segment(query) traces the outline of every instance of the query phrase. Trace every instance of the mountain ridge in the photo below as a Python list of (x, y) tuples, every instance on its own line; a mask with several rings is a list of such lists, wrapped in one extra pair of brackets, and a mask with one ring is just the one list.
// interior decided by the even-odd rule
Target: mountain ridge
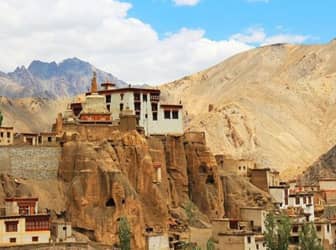
[(110, 73), (108, 73), (99, 69), (87, 62), (75, 57), (66, 59), (58, 63), (54, 61), (48, 63), (38, 60), (33, 60), (28, 67), (23, 66), (19, 66), (12, 72), (7, 73), (2, 72), (0, 75), (0, 95), (13, 98), (36, 97), (52, 98), (53, 99), (75, 96), (81, 93), (86, 92), (90, 85), (90, 80), (92, 76), (92, 72), (96, 70), (98, 81), (110, 81), (114, 83), (119, 87), (126, 86), (127, 83), (119, 79)]

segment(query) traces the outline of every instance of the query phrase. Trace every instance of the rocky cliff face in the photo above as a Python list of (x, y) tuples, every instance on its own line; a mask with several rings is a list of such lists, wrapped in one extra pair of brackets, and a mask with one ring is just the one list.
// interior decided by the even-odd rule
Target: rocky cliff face
[[(118, 219), (122, 216), (126, 216), (131, 224), (133, 236), (133, 249), (144, 249), (145, 243), (143, 235), (147, 230), (167, 233), (169, 229), (168, 222), (171, 218), (187, 224), (184, 208), (190, 199), (196, 205), (205, 218), (222, 218), (224, 214), (224, 198), (222, 186), (218, 173), (215, 159), (205, 146), (200, 143), (188, 142), (182, 137), (154, 137), (147, 139), (135, 132), (123, 134), (116, 132), (104, 141), (83, 141), (79, 139), (66, 142), (63, 148), (63, 155), (59, 172), (59, 177), (64, 180), (68, 189), (67, 209), (72, 220), (73, 226), (86, 232), (92, 239), (111, 244), (118, 242), (117, 231)], [(160, 163), (161, 173), (159, 180), (157, 174), (158, 163)]]
[(314, 162), (311, 166), (304, 171), (302, 176), (303, 180), (303, 181), (308, 183), (313, 184), (317, 182), (319, 178), (331, 178), (336, 177), (336, 146), (334, 146), (326, 153), (319, 157), (319, 159)]

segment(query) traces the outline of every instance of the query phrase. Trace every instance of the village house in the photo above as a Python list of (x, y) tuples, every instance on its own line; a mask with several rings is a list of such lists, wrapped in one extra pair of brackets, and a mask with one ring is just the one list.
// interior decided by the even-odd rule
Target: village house
[(254, 185), (263, 190), (268, 193), (270, 189), (272, 187), (277, 187), (280, 185), (280, 181), (279, 172), (270, 168), (253, 168), (255, 169), (250, 169), (250, 182)]
[(66, 222), (61, 220), (56, 220), (51, 222), (51, 237), (54, 242), (75, 242), (75, 238), (73, 236), (72, 231), (72, 227), (70, 222)]
[(54, 146), (58, 144), (57, 137), (56, 133), (52, 132), (42, 132), (38, 133), (16, 133), (14, 137), (14, 144), (17, 145), (21, 145), (40, 146)]
[(246, 177), (248, 175), (248, 171), (256, 167), (255, 161), (246, 159), (236, 159), (228, 158), (221, 154), (215, 155), (215, 157), (217, 164), (219, 168), (220, 173), (224, 175), (235, 175), (242, 176)]
[(250, 222), (252, 231), (257, 232), (264, 233), (265, 231), (265, 224), (264, 224), (266, 217), (268, 213), (264, 208), (258, 207), (244, 207), (240, 208), (240, 219), (244, 221), (248, 221)]
[(217, 241), (217, 248), (215, 249), (224, 250), (230, 249), (233, 250), (266, 250), (266, 245), (264, 241), (264, 238), (261, 232), (254, 232), (251, 227), (251, 221), (246, 221), (234, 219), (222, 219), (218, 220), (212, 220), (213, 230), (213, 238), (216, 243)]
[(40, 213), (38, 210), (38, 198), (5, 198), (5, 207), (3, 213), (0, 217), (0, 245), (4, 246), (7, 245), (22, 245), (27, 244), (48, 243), (50, 240), (50, 231), (49, 227), (50, 215), (46, 213)]
[(14, 128), (12, 127), (0, 127), (0, 146), (5, 146), (12, 145), (14, 140)]

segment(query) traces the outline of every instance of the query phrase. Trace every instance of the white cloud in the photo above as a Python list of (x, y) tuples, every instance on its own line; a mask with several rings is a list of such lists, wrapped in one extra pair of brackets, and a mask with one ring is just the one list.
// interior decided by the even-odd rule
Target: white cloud
[(177, 32), (171, 33), (163, 38), (159, 38), (157, 32), (149, 25), (138, 19), (129, 17), (127, 13), (132, 6), (128, 3), (120, 2), (116, 0), (26, 0), (0, 0), (1, 13), (0, 18), (0, 52), (2, 60), (0, 62), (0, 70), (10, 71), (19, 65), (26, 65), (35, 59), (47, 61), (59, 61), (66, 58), (75, 56), (88, 61), (100, 68), (110, 72), (122, 79), (131, 83), (145, 83), (156, 84), (176, 79), (203, 69), (221, 61), (230, 56), (253, 47), (244, 42), (231, 39), (219, 41), (211, 40), (205, 37), (205, 31), (183, 28)]
[(174, 3), (179, 6), (193, 6), (197, 5), (200, 1), (201, 0), (173, 0)]
[(255, 27), (257, 28), (252, 28), (248, 29), (245, 33), (239, 33), (232, 35), (230, 39), (233, 40), (249, 44), (262, 45), (266, 45), (278, 43), (289, 43), (300, 44), (312, 38), (311, 36), (305, 35), (294, 34), (286, 33), (282, 33), (275, 35), (269, 36), (265, 33), (264, 29), (260, 27)]

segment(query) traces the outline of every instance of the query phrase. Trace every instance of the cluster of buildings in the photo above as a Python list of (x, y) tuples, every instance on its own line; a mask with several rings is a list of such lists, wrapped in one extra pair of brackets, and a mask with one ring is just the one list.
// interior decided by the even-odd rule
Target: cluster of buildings
[[(101, 84), (101, 89), (98, 89), (98, 85), (95, 72), (91, 84), (90, 92), (86, 93), (85, 100), (78, 102), (72, 102), (63, 114), (59, 114), (53, 127), (53, 131), (58, 135), (70, 134), (72, 135), (76, 134), (88, 136), (90, 130), (98, 128), (102, 135), (118, 130), (123, 131), (135, 130), (146, 135), (164, 135), (168, 134), (183, 135), (183, 106), (180, 104), (166, 104), (161, 102), (160, 89), (141, 88), (129, 86), (125, 88), (116, 88), (115, 84), (107, 82)], [(97, 132), (95, 136), (99, 137), (99, 133), (97, 129)]]
[(300, 179), (284, 182), (280, 181), (279, 172), (270, 168), (258, 168), (253, 160), (238, 160), (226, 159), (221, 155), (217, 155), (216, 158), (221, 174), (228, 175), (236, 175), (247, 179), (254, 185), (271, 196), (274, 207), (271, 211), (264, 208), (254, 207), (240, 208), (240, 215), (238, 219), (227, 219), (214, 222), (214, 238), (219, 242), (219, 249), (246, 250), (253, 250), (266, 249), (263, 234), (265, 231), (265, 219), (268, 213), (285, 214), (290, 218), (292, 228), (290, 238), (290, 249), (297, 249), (299, 242), (299, 234), (303, 226), (307, 223), (313, 223), (316, 229), (317, 235), (324, 249), (335, 249), (336, 245), (336, 178), (322, 178), (314, 185), (304, 185)]

